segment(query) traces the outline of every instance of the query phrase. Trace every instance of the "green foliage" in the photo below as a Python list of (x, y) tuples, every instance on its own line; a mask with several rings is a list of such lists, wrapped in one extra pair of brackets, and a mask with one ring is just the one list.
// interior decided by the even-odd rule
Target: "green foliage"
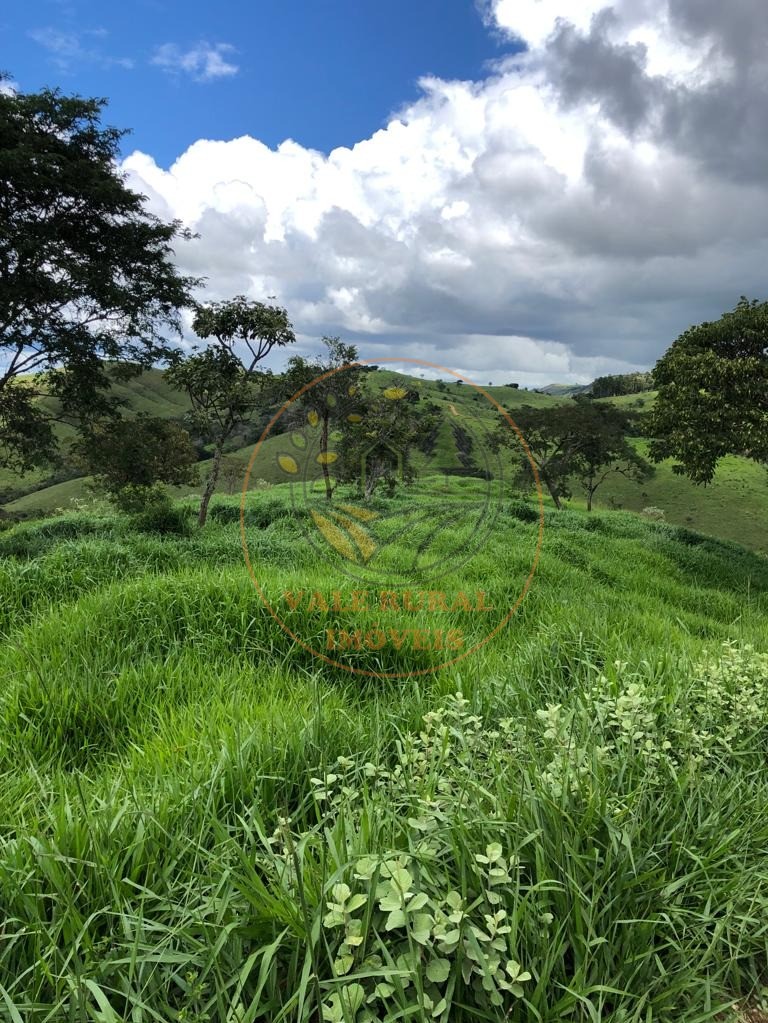
[(648, 390), (653, 386), (653, 374), (646, 372), (634, 372), (625, 374), (601, 376), (595, 379), (588, 389), (589, 396), (593, 398), (599, 398), (621, 396), (634, 394)]
[(133, 419), (109, 419), (95, 424), (72, 446), (75, 454), (87, 472), (93, 475), (95, 485), (112, 497), (122, 510), (137, 510), (141, 505), (157, 500), (157, 485), (162, 484), (180, 485), (197, 480), (196, 453), (187, 432), (171, 420), (140, 414)]
[(172, 385), (186, 392), (192, 405), (188, 420), (197, 432), (214, 444), (213, 459), (203, 492), (198, 517), (199, 526), (205, 525), (209, 502), (216, 489), (225, 445), (239, 427), (253, 417), (254, 413), (264, 402), (264, 392), (270, 377), (257, 368), (275, 346), (282, 347), (296, 340), (285, 309), (249, 300), (243, 295), (230, 300), (198, 306), (192, 327), (201, 338), (215, 337), (216, 342), (201, 352), (196, 351), (185, 359), (177, 358), (168, 371), (168, 378)]
[(109, 411), (111, 374), (104, 360), (121, 360), (120, 372), (128, 374), (169, 354), (165, 334), (179, 331), (178, 308), (190, 304), (190, 288), (199, 282), (180, 276), (171, 263), (173, 239), (183, 233), (177, 223), (164, 224), (146, 210), (144, 197), (129, 190), (116, 169), (122, 132), (100, 124), (105, 101), (64, 96), (60, 91), (46, 89), (38, 93), (0, 92), (0, 187), (3, 213), (0, 219), (0, 350), (4, 367), (0, 380), (0, 450), (4, 462), (23, 467), (43, 463), (53, 454), (55, 434), (46, 426), (53, 411), (41, 398), (54, 397), (57, 417), (78, 422)]
[(353, 422), (348, 419), (343, 423), (337, 474), (340, 481), (356, 483), (366, 499), (370, 499), (382, 483), (391, 495), (398, 485), (412, 481), (415, 475), (411, 454), (422, 432), (433, 424), (425, 424), (425, 417), (417, 414), (405, 388), (395, 386), (386, 388), (378, 396), (369, 389), (358, 394), (360, 413)]
[(595, 494), (611, 475), (618, 474), (635, 483), (643, 483), (653, 475), (653, 468), (640, 454), (628, 438), (630, 420), (626, 413), (609, 405), (579, 404), (579, 428), (581, 439), (578, 449), (574, 454), (572, 475), (583, 489), (587, 497), (587, 511), (591, 510)]
[(502, 420), (490, 440), (496, 449), (511, 448), (517, 460), (517, 478), (531, 485), (534, 479), (531, 461), (535, 466), (540, 480), (558, 509), (572, 493), (572, 482), (577, 481), (587, 494), (587, 509), (591, 509), (595, 493), (611, 474), (618, 473), (639, 483), (651, 475), (651, 467), (628, 441), (629, 419), (626, 413), (607, 405), (597, 405), (583, 397), (551, 408), (536, 409), (525, 405), (515, 415), (515, 420), (523, 435), (528, 451), (523, 448), (517, 434)]
[(178, 359), (166, 372), (167, 381), (174, 387), (186, 392), (191, 406), (186, 418), (190, 428), (207, 440), (226, 440), (236, 427), (252, 415), (258, 404), (261, 379), (247, 372), (239, 359), (228, 348), (214, 345), (183, 359)]
[(300, 356), (290, 358), (284, 378), (284, 391), (286, 400), (300, 395), (283, 414), (287, 424), (304, 428), (309, 416), (315, 417), (320, 427), (319, 457), (325, 484), (326, 498), (331, 501), (334, 487), (330, 474), (330, 446), (332, 429), (343, 429), (349, 417), (359, 415), (360, 397), (360, 381), (363, 369), (357, 362), (359, 352), (355, 346), (345, 344), (337, 337), (325, 337), (321, 340), (327, 351), (322, 359), (308, 360)]
[(742, 297), (733, 311), (725, 313), (719, 320), (691, 327), (678, 338), (654, 368), (654, 378), (658, 391), (651, 422), (651, 456), (657, 460), (670, 457), (678, 460), (673, 471), (686, 475), (696, 483), (708, 483), (712, 481), (718, 461), (727, 454), (739, 454), (761, 463), (768, 463), (768, 304)]
[[(246, 373), (251, 373), (274, 347), (283, 347), (296, 341), (295, 334), (284, 308), (250, 300), (241, 294), (227, 301), (213, 302), (198, 306), (193, 322), (193, 329), (198, 336), (204, 339), (214, 337), (218, 344), (239, 360)], [(237, 346), (244, 346), (249, 354), (245, 357), (238, 355)]]
[(133, 521), (135, 527), (139, 532), (164, 534), (187, 535), (190, 531), (191, 509), (174, 505), (174, 503), (164, 494), (162, 498), (150, 501), (140, 510), (135, 515)]

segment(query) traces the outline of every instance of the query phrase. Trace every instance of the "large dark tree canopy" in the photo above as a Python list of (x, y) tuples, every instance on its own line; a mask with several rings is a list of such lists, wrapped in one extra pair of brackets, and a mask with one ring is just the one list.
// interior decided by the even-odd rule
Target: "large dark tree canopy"
[(110, 382), (105, 362), (150, 366), (165, 354), (168, 335), (179, 329), (178, 309), (190, 303), (190, 290), (197, 282), (179, 275), (172, 262), (172, 241), (181, 232), (178, 223), (164, 223), (146, 211), (144, 197), (128, 189), (116, 168), (121, 131), (100, 124), (105, 101), (64, 96), (56, 89), (33, 94), (0, 94), (0, 460), (29, 463), (29, 445), (16, 443), (24, 438), (24, 423), (39, 419), (39, 395), (55, 395), (60, 412), (78, 418), (105, 410), (104, 390)]
[(652, 418), (652, 456), (658, 460), (669, 457), (677, 460), (674, 470), (698, 483), (707, 483), (712, 480), (719, 458), (734, 453), (768, 464), (768, 302), (760, 303), (742, 297), (735, 309), (714, 322), (706, 322), (688, 329), (676, 341), (655, 367), (654, 378), (659, 391)]

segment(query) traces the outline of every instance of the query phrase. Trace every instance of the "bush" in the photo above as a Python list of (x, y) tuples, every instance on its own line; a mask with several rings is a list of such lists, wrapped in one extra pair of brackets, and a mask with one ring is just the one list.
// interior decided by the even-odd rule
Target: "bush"
[(642, 509), (642, 513), (645, 517), (655, 521), (662, 521), (665, 517), (665, 512), (660, 508), (653, 506), (648, 506)]
[(240, 505), (218, 504), (210, 507), (208, 514), (209, 519), (219, 523), (229, 524), (240, 520)]
[(155, 502), (133, 516), (132, 523), (137, 532), (152, 533), (167, 535), (189, 535), (191, 530), (192, 509), (174, 505), (168, 498), (167, 502)]
[(540, 514), (539, 509), (520, 499), (510, 501), (505, 510), (506, 514), (522, 522), (531, 522), (538, 521)]

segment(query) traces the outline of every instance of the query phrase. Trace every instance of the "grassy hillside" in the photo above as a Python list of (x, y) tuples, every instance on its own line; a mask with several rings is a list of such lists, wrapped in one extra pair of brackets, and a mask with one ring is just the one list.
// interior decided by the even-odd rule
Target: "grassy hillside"
[[(638, 512), (650, 505), (662, 508), (668, 522), (739, 543), (758, 551), (768, 551), (768, 480), (764, 471), (748, 460), (733, 457), (723, 460), (711, 487), (698, 487), (671, 472), (671, 462), (659, 465), (655, 478), (641, 487), (617, 477), (606, 483), (597, 493), (597, 505), (606, 509), (619, 507)], [(417, 467), (423, 474), (462, 466), (454, 427), (460, 426), (479, 432), (492, 428), (498, 415), (492, 406), (471, 387), (446, 381), (442, 390), (436, 382), (381, 369), (367, 375), (372, 387), (381, 388), (394, 385), (419, 388), (423, 402), (434, 402), (444, 414), (434, 450), (427, 456), (416, 456)], [(0, 470), (0, 490), (10, 485), (24, 489), (24, 494), (4, 506), (12, 513), (32, 514), (66, 508), (71, 501), (89, 496), (84, 480), (71, 480), (44, 487), (45, 475), (39, 472), (20, 479)], [(155, 415), (179, 417), (188, 409), (185, 397), (168, 386), (161, 371), (152, 370), (116, 389), (132, 409)], [(486, 386), (486, 392), (512, 415), (523, 405), (547, 407), (569, 399), (566, 394), (550, 395), (503, 387)], [(276, 460), (284, 445), (277, 437), (268, 439), (253, 475), (274, 484), (285, 480)], [(633, 411), (648, 411), (657, 392), (651, 391), (602, 400)], [(244, 471), (254, 447), (249, 445), (229, 453), (240, 461)], [(179, 498), (196, 488), (184, 487), (173, 492)], [(580, 494), (576, 493), (573, 504), (581, 506)], [(200, 463), (203, 478), (207, 471), (205, 463)], [(637, 442), (640, 450), (647, 450), (645, 442)]]
[[(467, 660), (429, 675), (389, 679), (354, 677), (313, 657), (282, 631), (263, 605), (243, 568), (236, 499), (216, 499), (207, 530), (156, 535), (117, 515), (80, 513), (20, 524), (0, 534), (0, 736), (0, 1019), (11, 1021), (256, 1021), (375, 1020), (663, 1023), (745, 1020), (729, 1006), (758, 1003), (768, 964), (768, 779), (768, 580), (768, 561), (744, 550), (622, 513), (547, 512), (541, 561), (527, 599), (503, 631)], [(246, 520), (251, 557), (269, 594), (329, 588), (328, 569), (307, 542), (308, 521), (291, 508), (286, 488), (275, 488), (250, 500)], [(517, 500), (505, 503), (495, 529), (474, 560), (441, 585), (482, 591), (499, 607), (516, 592), (537, 540), (536, 507)], [(444, 504), (383, 502), (395, 528), (394, 561), (410, 559), (412, 515), (439, 516)], [(299, 613), (304, 636), (334, 626), (371, 628), (380, 612)], [(407, 673), (430, 665), (437, 653), (387, 652)], [(368, 648), (348, 654), (357, 667), (376, 670), (384, 654)], [(459, 609), (445, 621), (472, 634), (478, 622)], [(479, 498), (479, 481), (456, 480), (455, 495)]]
[[(729, 455), (721, 461), (710, 486), (697, 486), (686, 478), (673, 473), (671, 460), (657, 466), (655, 477), (638, 487), (619, 476), (609, 479), (598, 492), (597, 503), (600, 507), (619, 506), (628, 510), (639, 511), (648, 506), (661, 507), (667, 521), (742, 544), (768, 554), (768, 472), (756, 463)], [(642, 454), (647, 454), (647, 441), (637, 441), (636, 445)]]

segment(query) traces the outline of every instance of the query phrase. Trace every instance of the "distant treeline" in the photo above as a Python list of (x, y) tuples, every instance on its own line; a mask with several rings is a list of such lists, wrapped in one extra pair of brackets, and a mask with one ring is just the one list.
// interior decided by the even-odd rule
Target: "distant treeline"
[(651, 389), (653, 385), (653, 378), (651, 372), (635, 372), (626, 374), (599, 376), (589, 388), (589, 393), (593, 398), (612, 397), (637, 393)]

